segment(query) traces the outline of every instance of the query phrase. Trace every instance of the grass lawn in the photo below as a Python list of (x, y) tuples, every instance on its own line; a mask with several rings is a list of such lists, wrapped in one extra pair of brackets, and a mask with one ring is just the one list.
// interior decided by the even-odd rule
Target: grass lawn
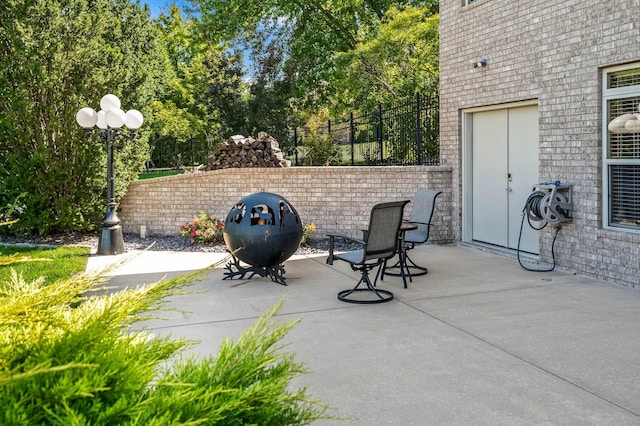
[(138, 175), (138, 180), (147, 179), (176, 175), (183, 174), (183, 171), (175, 170), (170, 170), (172, 171), (151, 172), (139, 173)]
[[(62, 246), (57, 248), (26, 247), (0, 244), (0, 283), (8, 281), (11, 276), (11, 269), (14, 269), (23, 275), (25, 281), (30, 282), (44, 275), (46, 284), (51, 284), (57, 280), (66, 278), (78, 272), (84, 271), (89, 257), (90, 251), (89, 247)], [(18, 258), (28, 257), (37, 260), (33, 262), (21, 262), (10, 265), (4, 265), (5, 256), (10, 256)]]

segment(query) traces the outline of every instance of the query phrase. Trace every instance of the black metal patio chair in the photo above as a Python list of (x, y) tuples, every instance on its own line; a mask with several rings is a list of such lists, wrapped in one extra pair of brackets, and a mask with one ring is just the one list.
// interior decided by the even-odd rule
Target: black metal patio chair
[[(398, 262), (392, 266), (383, 266), (382, 275), (408, 276), (411, 282), (413, 276), (423, 275), (429, 273), (426, 267), (417, 265), (409, 256), (408, 251), (414, 249), (417, 244), (423, 244), (428, 241), (432, 224), (432, 220), (437, 198), (443, 191), (427, 189), (420, 189), (415, 194), (409, 219), (405, 222), (415, 225), (417, 229), (412, 229), (405, 232), (402, 244), (404, 245), (399, 251), (399, 255), (404, 257), (398, 260)], [(404, 271), (395, 272), (392, 270), (404, 268)]]
[[(402, 222), (404, 207), (410, 200), (395, 201), (376, 204), (371, 210), (368, 229), (364, 231), (364, 235), (362, 240), (352, 238), (344, 236), (329, 234), (329, 256), (326, 263), (332, 265), (334, 260), (341, 260), (349, 263), (352, 269), (361, 273), (360, 279), (352, 289), (338, 292), (338, 299), (345, 302), (366, 304), (387, 302), (393, 299), (393, 292), (376, 288), (377, 273), (373, 283), (369, 276), (369, 271), (380, 266), (388, 259), (394, 256), (397, 250), (399, 229)], [(361, 245), (361, 249), (338, 253), (334, 253), (334, 242), (336, 238), (342, 238)], [(360, 298), (351, 297), (355, 292), (365, 296)]]

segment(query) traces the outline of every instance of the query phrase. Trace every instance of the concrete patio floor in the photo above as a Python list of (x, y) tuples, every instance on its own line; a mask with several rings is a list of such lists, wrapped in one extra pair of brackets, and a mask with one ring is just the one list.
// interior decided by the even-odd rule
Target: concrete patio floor
[[(192, 289), (201, 293), (175, 297), (170, 305), (186, 311), (162, 313), (168, 319), (145, 324), (157, 333), (196, 339), (202, 342), (192, 350), (199, 354), (215, 354), (223, 338), (235, 338), (285, 295), (286, 300), (279, 315), (283, 320), (303, 319), (285, 339), (298, 360), (306, 363), (311, 372), (295, 380), (294, 387), (308, 386), (310, 395), (334, 407), (332, 414), (347, 418), (340, 421), (320, 421), (317, 425), (636, 425), (640, 424), (640, 291), (613, 285), (560, 271), (542, 273), (523, 271), (515, 259), (469, 247), (450, 245), (426, 245), (410, 252), (416, 262), (429, 267), (429, 275), (415, 277), (405, 290), (399, 277), (386, 277), (379, 286), (395, 293), (394, 301), (377, 305), (354, 305), (337, 301), (336, 292), (352, 287), (359, 277), (345, 262), (325, 265), (326, 256), (292, 258), (285, 263), (287, 287), (256, 276), (250, 280), (222, 280), (222, 269), (211, 270)], [(210, 253), (144, 252), (111, 273), (111, 285), (122, 287), (133, 286), (209, 265), (221, 257)], [(88, 268), (95, 268), (122, 256), (91, 257)]]

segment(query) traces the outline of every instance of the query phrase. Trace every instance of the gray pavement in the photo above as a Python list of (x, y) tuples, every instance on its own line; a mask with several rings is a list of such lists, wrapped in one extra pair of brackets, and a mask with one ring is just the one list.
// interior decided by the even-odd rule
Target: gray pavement
[[(293, 258), (285, 263), (288, 287), (257, 276), (249, 280), (222, 280), (223, 270), (213, 268), (192, 289), (201, 293), (174, 297), (170, 305), (185, 311), (162, 313), (168, 319), (145, 324), (156, 332), (200, 340), (193, 352), (204, 355), (215, 354), (223, 338), (235, 338), (281, 298), (287, 296), (279, 316), (286, 320), (303, 318), (286, 339), (298, 360), (304, 361), (312, 372), (295, 380), (294, 387), (308, 386), (310, 395), (336, 408), (332, 413), (347, 420), (316, 422), (328, 425), (640, 425), (640, 291), (614, 285), (560, 271), (541, 273), (524, 271), (514, 259), (469, 247), (429, 245), (416, 248), (410, 253), (416, 262), (429, 267), (429, 275), (415, 277), (405, 290), (400, 278), (386, 276), (380, 287), (394, 292), (395, 300), (380, 305), (354, 305), (337, 301), (336, 292), (352, 287), (359, 277), (345, 262), (325, 265), (326, 256)], [(112, 286), (133, 286), (209, 265), (222, 257), (208, 253), (146, 252), (132, 258), (127, 264), (110, 272)], [(88, 267), (92, 269), (122, 256), (92, 257)]]

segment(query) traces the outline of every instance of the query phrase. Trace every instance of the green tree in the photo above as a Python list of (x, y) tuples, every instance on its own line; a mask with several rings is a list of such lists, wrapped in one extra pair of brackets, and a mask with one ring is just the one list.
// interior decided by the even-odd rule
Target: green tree
[(247, 129), (246, 102), (247, 85), (243, 78), (245, 73), (242, 67), (242, 54), (226, 52), (220, 47), (211, 46), (205, 53), (203, 58), (205, 85), (198, 101), (205, 106), (208, 113), (215, 121), (210, 124), (215, 125), (220, 136), (225, 139), (234, 134), (243, 133)]
[(196, 100), (197, 94), (202, 88), (200, 75), (202, 71), (195, 68), (194, 64), (200, 63), (204, 45), (192, 36), (192, 25), (190, 21), (184, 21), (180, 9), (174, 4), (171, 8), (168, 15), (162, 15), (158, 18), (162, 35), (162, 39), (166, 49), (169, 72), (166, 80), (159, 86), (158, 95), (153, 105), (154, 113), (158, 118), (154, 124), (154, 131), (161, 136), (169, 136), (180, 144), (204, 131), (205, 125), (204, 109), (198, 107)]
[(248, 49), (251, 67), (249, 85), (249, 95), (246, 100), (247, 122), (248, 133), (255, 134), (260, 131), (266, 131), (277, 139), (282, 149), (290, 152), (293, 148), (293, 138), (288, 130), (294, 126), (299, 126), (301, 122), (299, 115), (291, 108), (290, 100), (293, 94), (295, 86), (295, 70), (284, 61), (287, 54), (287, 47), (280, 38), (268, 38), (266, 34), (257, 34), (251, 41)]
[[(170, 9), (168, 15), (163, 14), (158, 18), (167, 55), (167, 61), (170, 73), (158, 88), (159, 94), (153, 105), (153, 111), (157, 118), (152, 129), (152, 143), (156, 149), (153, 159), (163, 165), (176, 165), (177, 158), (184, 156), (192, 157), (192, 144), (196, 143), (200, 146), (205, 146), (208, 139), (220, 140), (243, 128), (245, 123), (242, 97), (245, 89), (242, 81), (243, 73), (240, 56), (232, 54), (225, 44), (206, 39), (198, 32), (197, 19), (190, 17), (185, 18), (179, 8), (174, 4)], [(206, 158), (207, 152), (198, 152), (198, 159), (203, 162)]]
[(204, 29), (219, 38), (229, 40), (241, 37), (250, 41), (264, 37), (281, 40), (287, 47), (282, 59), (286, 64), (281, 67), (296, 78), (289, 89), (289, 101), (293, 107), (311, 110), (326, 104), (328, 98), (339, 89), (334, 85), (337, 54), (352, 51), (375, 36), (388, 10), (394, 6), (398, 7), (415, 4), (434, 15), (438, 10), (438, 2), (434, 0), (411, 1), (381, 0), (353, 0), (337, 2), (325, 0), (194, 0), (200, 9)]
[(411, 98), (417, 92), (427, 94), (437, 91), (439, 78), (438, 56), (439, 52), (439, 15), (431, 13), (431, 9), (408, 6), (401, 9), (395, 7), (388, 10), (372, 38), (357, 45), (354, 49), (336, 55), (337, 69), (332, 84), (336, 86), (332, 96), (332, 108), (339, 112), (350, 109), (354, 104), (366, 111), (372, 110), (379, 103), (390, 106), (395, 100)]
[[(97, 107), (103, 94), (113, 93), (120, 97), (126, 107), (142, 110), (148, 122), (152, 122), (148, 107), (154, 95), (154, 86), (164, 72), (159, 58), (163, 58), (156, 28), (149, 19), (149, 11), (127, 0), (5, 0), (0, 5), (0, 188), (0, 206), (26, 192), (25, 207), (19, 222), (11, 227), (11, 232), (19, 234), (47, 233), (91, 230), (98, 224), (103, 213), (106, 187), (106, 148), (100, 138), (87, 140), (75, 120), (75, 113), (83, 106)], [(117, 142), (115, 151), (116, 173), (116, 193), (118, 198), (143, 164), (147, 154), (146, 138), (143, 125), (142, 133), (132, 142)]]

